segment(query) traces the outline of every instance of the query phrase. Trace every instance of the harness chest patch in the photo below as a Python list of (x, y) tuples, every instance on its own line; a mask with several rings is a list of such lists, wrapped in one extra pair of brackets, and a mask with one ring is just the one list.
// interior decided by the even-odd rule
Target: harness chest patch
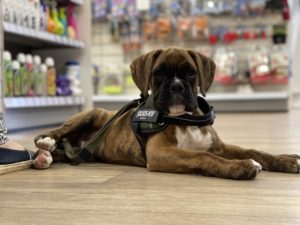
[(150, 109), (141, 109), (136, 111), (132, 119), (133, 122), (145, 122), (156, 123), (158, 119), (159, 113), (158, 111)]

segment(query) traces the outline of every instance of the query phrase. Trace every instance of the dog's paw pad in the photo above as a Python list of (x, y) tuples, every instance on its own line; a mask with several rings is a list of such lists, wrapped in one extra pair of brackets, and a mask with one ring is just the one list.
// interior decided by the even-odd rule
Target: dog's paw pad
[(45, 150), (50, 151), (54, 150), (56, 142), (55, 141), (55, 140), (49, 137), (44, 137), (46, 138), (43, 138), (37, 141), (36, 146), (40, 149), (41, 149)]
[(38, 155), (34, 160), (32, 164), (34, 168), (39, 169), (44, 169), (49, 168), (53, 161), (53, 159), (50, 152), (45, 150), (40, 150)]
[(256, 161), (252, 159), (251, 160), (253, 164), (256, 168), (257, 175), (259, 172), (261, 172), (262, 168), (261, 164)]

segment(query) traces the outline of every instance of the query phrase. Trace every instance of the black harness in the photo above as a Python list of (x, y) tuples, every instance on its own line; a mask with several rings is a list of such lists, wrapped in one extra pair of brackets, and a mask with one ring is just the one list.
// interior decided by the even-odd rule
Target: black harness
[(183, 126), (196, 126), (201, 127), (213, 124), (215, 118), (215, 114), (212, 106), (209, 105), (205, 100), (205, 99), (199, 96), (197, 98), (198, 106), (204, 114), (199, 116), (187, 114), (182, 115), (178, 116), (170, 116), (166, 114), (161, 113), (154, 109), (153, 98), (152, 94), (146, 98), (142, 96), (140, 99), (133, 100), (127, 104), (112, 117), (93, 137), (89, 142), (85, 144), (79, 154), (69, 157), (72, 162), (76, 164), (83, 162), (90, 162), (95, 161), (93, 154), (99, 145), (105, 135), (108, 128), (112, 125), (115, 120), (125, 113), (134, 108), (137, 110), (133, 114), (131, 120), (131, 125), (134, 132), (141, 147), (141, 150), (144, 157), (146, 160), (146, 151), (147, 135), (153, 134), (160, 131), (164, 130), (169, 124), (173, 124)]

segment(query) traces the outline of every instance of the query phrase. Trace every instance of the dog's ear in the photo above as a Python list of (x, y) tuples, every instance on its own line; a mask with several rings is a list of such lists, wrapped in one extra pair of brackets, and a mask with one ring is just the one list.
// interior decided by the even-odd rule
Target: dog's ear
[(200, 90), (201, 93), (205, 98), (206, 94), (206, 93), (210, 87), (214, 79), (215, 72), (216, 66), (214, 62), (209, 58), (194, 50), (188, 50), (189, 55), (192, 57), (195, 63), (197, 68), (198, 78), (198, 83)]
[(155, 50), (148, 53), (140, 56), (134, 59), (130, 66), (132, 76), (135, 83), (142, 93), (145, 95), (147, 94), (150, 88), (150, 84), (151, 80), (152, 72), (155, 61), (160, 54), (163, 50), (159, 49), (160, 50)]

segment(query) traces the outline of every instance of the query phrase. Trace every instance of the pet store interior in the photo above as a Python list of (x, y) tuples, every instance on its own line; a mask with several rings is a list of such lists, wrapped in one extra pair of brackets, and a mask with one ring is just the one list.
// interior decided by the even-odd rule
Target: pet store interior
[(34, 139), (37, 135), (59, 126), (73, 115), (94, 108), (117, 110), (134, 99), (139, 98), (140, 92), (131, 75), (130, 64), (134, 59), (155, 49), (164, 49), (171, 46), (193, 49), (212, 59), (216, 65), (214, 80), (205, 98), (214, 109), (216, 116), (213, 126), (224, 141), (249, 148), (259, 149), (272, 154), (300, 154), (300, 0), (1, 0), (0, 5), (0, 122), (0, 224), (4, 224), (152, 224), (300, 224), (300, 176), (295, 174), (273, 173), (262, 171), (252, 183), (190, 175), (157, 173), (150, 173), (144, 168), (102, 163), (82, 164), (75, 166), (64, 163), (53, 164), (46, 170), (32, 169), (33, 154), (28, 160), (14, 158), (11, 162), (6, 162), (10, 150), (37, 152)]

